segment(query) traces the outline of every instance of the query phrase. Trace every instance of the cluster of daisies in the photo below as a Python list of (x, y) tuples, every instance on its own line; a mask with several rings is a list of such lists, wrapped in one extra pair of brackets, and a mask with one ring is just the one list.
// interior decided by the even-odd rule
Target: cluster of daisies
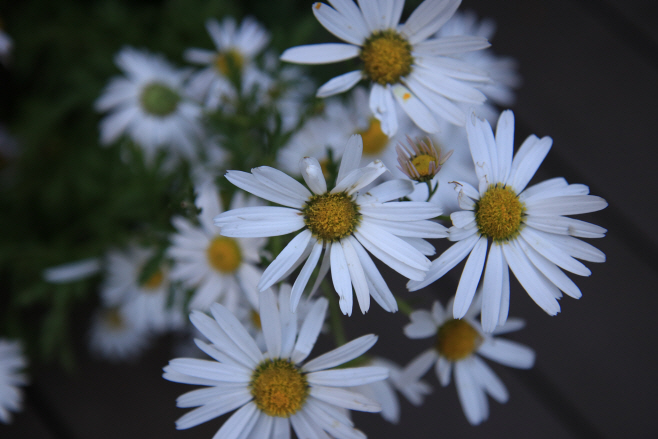
[[(553, 144), (550, 137), (529, 136), (514, 153), (514, 113), (497, 109), (511, 104), (519, 81), (514, 61), (488, 52), (495, 26), (458, 10), (461, 0), (426, 0), (401, 24), (404, 0), (332, 0), (312, 5), (312, 12), (325, 29), (344, 42), (292, 47), (278, 58), (267, 47), (271, 36), (253, 18), (206, 22), (214, 49), (189, 48), (182, 57), (197, 68), (176, 68), (162, 56), (124, 47), (115, 58), (122, 75), (111, 80), (95, 105), (105, 115), (100, 126), (101, 144), (131, 143), (141, 149), (147, 162), (164, 164), (165, 172), (174, 172), (183, 160), (195, 189), (193, 215), (173, 215), (164, 247), (145, 247), (137, 237), (128, 247), (111, 249), (101, 257), (51, 268), (43, 274), (48, 282), (66, 282), (101, 273), (100, 306), (93, 320), (88, 343), (92, 352), (111, 360), (135, 359), (155, 336), (172, 330), (186, 335), (177, 350), (190, 358), (174, 358), (163, 371), (166, 380), (202, 387), (179, 396), (177, 406), (192, 409), (175, 423), (182, 430), (229, 413), (216, 438), (289, 438), (293, 429), (299, 438), (363, 438), (346, 410), (378, 412), (390, 423), (400, 420), (399, 392), (414, 405), (421, 404), (432, 389), (423, 378), (432, 366), (442, 387), (454, 380), (467, 421), (475, 426), (488, 418), (488, 395), (502, 404), (509, 398), (505, 386), (481, 357), (515, 368), (532, 368), (534, 350), (498, 335), (520, 330), (525, 322), (509, 316), (510, 270), (532, 299), (551, 316), (559, 312), (562, 293), (579, 299), (581, 292), (565, 271), (587, 277), (591, 272), (581, 261), (604, 262), (604, 254), (579, 238), (602, 238), (607, 230), (569, 216), (603, 210), (606, 200), (589, 194), (588, 187), (558, 178), (529, 184)], [(307, 360), (320, 333), (341, 333), (334, 323), (358, 310), (365, 314), (374, 302), (389, 313), (403, 308), (404, 292), (393, 294), (380, 270), (383, 264), (407, 279), (410, 292), (426, 287), (433, 295), (435, 282), (466, 260), (456, 293), (444, 306), (436, 299), (430, 309), (409, 310), (410, 323), (401, 330), (411, 339), (430, 338), (427, 349), (406, 365), (365, 353), (378, 341), (372, 333), (349, 341), (338, 338), (335, 349)], [(262, 141), (228, 149), (233, 132), (223, 132), (209, 121), (244, 111), (271, 111), (262, 121), (266, 134), (285, 133), (281, 142)], [(307, 103), (314, 84), (296, 64), (328, 64), (353, 59), (359, 67), (321, 84), (315, 95), (323, 99), (320, 110), (309, 112)], [(17, 398), (4, 397), (2, 360), (0, 356), (0, 415), (17, 407)], [(251, 170), (230, 168), (246, 158), (272, 158)], [(446, 251), (436, 255), (435, 239), (454, 241)], [(14, 386), (23, 380), (11, 372), (7, 381)], [(326, 323), (328, 309), (337, 314), (330, 325)], [(14, 368), (23, 364), (14, 357), (6, 362)], [(350, 91), (346, 99), (334, 95)]]

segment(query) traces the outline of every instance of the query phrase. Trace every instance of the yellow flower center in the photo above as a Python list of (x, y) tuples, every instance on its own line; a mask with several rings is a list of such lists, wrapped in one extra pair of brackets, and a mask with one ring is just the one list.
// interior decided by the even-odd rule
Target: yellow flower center
[(440, 354), (450, 361), (459, 361), (471, 355), (481, 344), (483, 340), (480, 333), (464, 320), (452, 319), (447, 321), (439, 328), (436, 340), (435, 348)]
[(476, 222), (481, 233), (486, 236), (491, 238), (495, 241), (500, 241), (509, 239), (519, 232), (524, 211), (524, 206), (512, 189), (491, 184), (489, 188), (476, 204), (475, 209)]
[[(435, 174), (435, 169), (438, 167), (436, 161), (436, 157), (431, 156), (426, 154), (423, 154), (412, 158), (411, 163), (418, 172), (418, 173), (422, 182), (424, 177), (433, 177)], [(434, 164), (431, 168), (430, 165), (433, 163)]]
[(242, 260), (240, 248), (236, 240), (230, 237), (216, 236), (210, 243), (206, 251), (206, 253), (210, 266), (222, 273), (234, 273), (240, 265)]
[(159, 288), (162, 284), (164, 280), (164, 276), (163, 271), (159, 269), (153, 273), (150, 277), (141, 283), (141, 287), (145, 290), (155, 290)]
[(324, 241), (336, 241), (352, 233), (358, 223), (360, 216), (357, 205), (347, 193), (342, 192), (333, 194), (329, 193), (312, 196), (302, 210), (305, 223), (315, 238)]
[(298, 412), (303, 406), (309, 393), (309, 386), (307, 380), (295, 366), (285, 359), (275, 359), (273, 360), (266, 360), (257, 367), (252, 376), (250, 387), (256, 406), (267, 415), (286, 418)]
[(412, 70), (413, 58), (411, 54), (412, 47), (407, 40), (394, 30), (388, 29), (389, 30), (378, 31), (374, 33), (366, 40), (359, 56), (364, 63), (364, 73), (369, 79), (382, 85), (399, 83), (401, 77), (407, 76)]
[(356, 133), (362, 135), (363, 145), (363, 155), (377, 155), (383, 152), (389, 141), (388, 136), (381, 131), (381, 124), (379, 120), (372, 118), (367, 129)]
[(242, 56), (238, 51), (231, 49), (226, 52), (220, 53), (217, 55), (214, 61), (214, 65), (217, 70), (225, 76), (229, 76), (230, 72), (240, 72), (244, 64), (244, 60)]
[(165, 84), (155, 82), (146, 85), (143, 89), (140, 96), (141, 105), (145, 112), (158, 117), (164, 117), (169, 115), (175, 111), (181, 99), (178, 93)]

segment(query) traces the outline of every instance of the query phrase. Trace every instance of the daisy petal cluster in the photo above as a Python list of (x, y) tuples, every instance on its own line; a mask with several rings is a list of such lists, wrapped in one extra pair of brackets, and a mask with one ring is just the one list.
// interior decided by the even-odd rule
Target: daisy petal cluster
[[(188, 305), (190, 309), (208, 309), (213, 302), (221, 302), (233, 312), (245, 298), (250, 301), (253, 307), (257, 307), (258, 299), (257, 283), (263, 273), (257, 266), (260, 260), (260, 253), (265, 243), (265, 239), (253, 239), (233, 238), (220, 235), (219, 230), (213, 223), (213, 218), (223, 211), (221, 199), (215, 185), (211, 180), (199, 185), (196, 206), (202, 210), (198, 216), (198, 226), (181, 217), (175, 217), (172, 221), (178, 232), (171, 237), (172, 245), (168, 250), (168, 254), (174, 262), (171, 272), (172, 280), (181, 281), (186, 287), (194, 289), (194, 293)], [(241, 192), (234, 196), (230, 209), (239, 209), (250, 205)]]
[(485, 38), (473, 36), (456, 36), (440, 38), (432, 36), (452, 17), (462, 0), (424, 0), (403, 25), (399, 23), (405, 0), (361, 0), (358, 6), (350, 0), (333, 0), (331, 6), (316, 2), (311, 9), (322, 25), (333, 34), (347, 43), (334, 43), (299, 46), (286, 50), (280, 58), (286, 61), (303, 64), (324, 64), (358, 58), (363, 62), (363, 68), (335, 77), (319, 88), (316, 96), (323, 97), (347, 91), (363, 79), (371, 81), (370, 108), (375, 116), (381, 123), (383, 132), (391, 137), (398, 129), (396, 105), (400, 107), (422, 130), (436, 133), (440, 128), (439, 121), (444, 120), (457, 125), (464, 125), (465, 115), (457, 103), (480, 104), (487, 98), (474, 86), (488, 81), (487, 73), (454, 57), (459, 54), (486, 48), (490, 45)]
[(569, 184), (562, 178), (555, 178), (527, 187), (529, 182), (551, 148), (551, 137), (538, 138), (532, 134), (526, 139), (513, 158), (514, 114), (507, 109), (499, 119), (495, 135), (489, 123), (472, 116), (467, 128), (468, 139), (479, 184), (478, 189), (465, 182), (455, 182), (462, 210), (451, 214), (453, 225), (449, 230), (449, 240), (458, 242), (432, 262), (426, 278), (421, 281), (411, 280), (408, 285), (410, 290), (417, 290), (435, 281), (468, 256), (457, 290), (453, 311), (454, 318), (462, 318), (469, 308), (481, 277), (483, 277), (482, 324), (485, 331), (490, 332), (506, 321), (509, 308), (509, 268), (533, 300), (551, 316), (561, 311), (558, 302), (563, 293), (578, 299), (582, 294), (577, 286), (561, 269), (586, 277), (592, 272), (576, 259), (594, 262), (605, 262), (605, 255), (591, 245), (578, 239), (603, 237), (606, 230), (596, 225), (563, 216), (597, 211), (607, 207), (605, 199), (590, 194), (587, 186), (580, 184)]
[(180, 418), (176, 424), (178, 429), (187, 429), (237, 409), (214, 436), (226, 439), (251, 437), (264, 439), (290, 436), (290, 425), (300, 438), (325, 438), (328, 434), (337, 438), (365, 438), (364, 434), (355, 429), (344, 409), (377, 412), (382, 409), (376, 402), (345, 388), (384, 380), (388, 375), (387, 369), (379, 367), (334, 368), (360, 356), (373, 346), (377, 339), (374, 335), (363, 336), (305, 363), (315, 343), (325, 318), (328, 302), (323, 298), (316, 300), (298, 331), (296, 316), (290, 311), (289, 296), (281, 293), (278, 302), (272, 290), (260, 293), (260, 314), (267, 350), (263, 353), (244, 327), (228, 309), (216, 303), (210, 308), (213, 318), (194, 310), (189, 318), (195, 326), (211, 343), (196, 340), (196, 345), (214, 360), (183, 358), (171, 360), (164, 370), (163, 378), (176, 382), (205, 386), (182, 395), (176, 400), (179, 407), (198, 407)]
[(215, 51), (198, 48), (187, 49), (184, 54), (184, 58), (190, 63), (206, 66), (190, 78), (188, 92), (196, 99), (206, 104), (208, 108), (216, 109), (225, 98), (234, 96), (235, 90), (231, 80), (232, 76), (240, 76), (245, 72), (252, 69), (253, 58), (263, 50), (270, 38), (269, 34), (257, 21), (250, 17), (245, 18), (239, 26), (232, 17), (227, 17), (221, 23), (215, 19), (209, 19), (206, 23), (206, 29), (216, 47)]
[(258, 237), (282, 235), (301, 230), (265, 270), (258, 284), (261, 292), (288, 275), (306, 260), (293, 286), (291, 304), (294, 310), (323, 252), (324, 256), (316, 283), (322, 280), (330, 268), (333, 284), (340, 298), (339, 304), (343, 313), (351, 315), (353, 302), (352, 287), (354, 288), (361, 311), (365, 313), (369, 308), (371, 295), (386, 311), (397, 311), (397, 303), (367, 251), (409, 279), (422, 280), (430, 264), (425, 254), (433, 254), (435, 249), (423, 238), (438, 238), (446, 235), (444, 226), (428, 220), (441, 214), (438, 206), (424, 202), (393, 202), (414, 190), (411, 181), (392, 180), (365, 191), (361, 191), (387, 170), (381, 162), (377, 161), (358, 169), (363, 149), (361, 136), (355, 135), (348, 142), (339, 169), (335, 187), (329, 191), (319, 162), (312, 157), (300, 160), (300, 169), (308, 188), (280, 171), (267, 167), (254, 168), (251, 173), (230, 170), (226, 176), (233, 184), (246, 191), (283, 206), (250, 207), (228, 211), (215, 217), (215, 224), (220, 227), (222, 235), (232, 237)]
[(516, 368), (527, 369), (533, 367), (535, 355), (531, 349), (521, 344), (493, 336), (511, 332), (524, 328), (523, 320), (511, 318), (503, 325), (497, 327), (493, 334), (485, 333), (475, 318), (479, 312), (479, 306), (472, 306), (460, 320), (450, 317), (449, 310), (454, 298), (448, 304), (447, 311), (438, 301), (434, 302), (431, 312), (426, 310), (417, 310), (410, 315), (411, 323), (405, 326), (404, 331), (409, 338), (416, 339), (435, 337), (435, 345), (418, 356), (411, 363), (415, 369), (426, 371), (434, 366), (437, 377), (442, 386), (448, 386), (453, 374), (458, 396), (467, 420), (475, 426), (488, 418), (489, 409), (486, 394), (501, 403), (508, 401), (508, 390), (497, 376), (477, 354), (504, 365)]
[(126, 134), (135, 142), (143, 148), (147, 158), (152, 159), (157, 151), (167, 148), (182, 157), (191, 158), (196, 155), (196, 145), (202, 134), (200, 121), (201, 111), (199, 105), (188, 99), (184, 91), (184, 83), (190, 71), (174, 69), (163, 57), (129, 47), (125, 47), (116, 55), (115, 62), (125, 75), (112, 79), (95, 103), (96, 111), (109, 113), (101, 122), (101, 143), (107, 145), (116, 141), (121, 135)]
[(21, 351), (22, 349), (19, 342), (6, 339), (0, 337), (0, 422), (7, 424), (12, 421), (12, 412), (19, 412), (22, 408), (23, 393), (20, 387), (27, 384), (27, 377), (19, 371), (28, 364)]

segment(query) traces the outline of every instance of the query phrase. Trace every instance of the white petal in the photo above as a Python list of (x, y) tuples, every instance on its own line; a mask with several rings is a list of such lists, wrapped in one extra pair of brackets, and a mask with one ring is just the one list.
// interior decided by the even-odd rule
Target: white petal
[(501, 403), (507, 402), (509, 395), (506, 388), (498, 376), (480, 359), (476, 356), (472, 356), (473, 375), (476, 379), (489, 395), (490, 395), (497, 401)]
[(371, 203), (383, 203), (405, 197), (414, 191), (414, 186), (411, 180), (403, 179), (397, 179), (393, 180), (389, 180), (374, 187), (366, 192), (359, 194), (356, 201), (361, 205)]
[(498, 157), (498, 180), (502, 182), (506, 182), (509, 176), (513, 155), (514, 134), (515, 124), (514, 115), (511, 110), (506, 110), (501, 113), (498, 119), (495, 138)]
[(397, 303), (387, 284), (379, 272), (369, 255), (355, 237), (349, 235), (348, 239), (357, 253), (368, 282), (368, 287), (370, 294), (381, 307), (389, 312), (395, 312), (398, 308)]
[(371, 183), (388, 170), (381, 161), (377, 160), (376, 161), (363, 168), (355, 169), (345, 176), (329, 193), (334, 193), (345, 192), (350, 195)]
[(480, 119), (473, 112), (466, 125), (469, 144), (478, 181), (482, 182), (484, 179), (489, 185), (497, 182), (494, 178), (494, 170), (492, 166), (494, 159), (490, 156), (491, 145), (487, 142), (493, 140), (493, 133), (488, 121), (484, 121)]
[(534, 364), (535, 355), (533, 350), (523, 345), (509, 340), (498, 338), (487, 338), (478, 350), (478, 354), (497, 362), (506, 366), (522, 369), (530, 369)]
[(518, 243), (526, 255), (536, 268), (551, 282), (567, 295), (574, 298), (579, 299), (582, 295), (579, 289), (571, 279), (561, 270), (554, 264), (549, 261), (531, 247), (524, 242), (521, 238)]
[(290, 242), (267, 268), (264, 272), (259, 283), (259, 289), (262, 291), (268, 288), (280, 280), (293, 265), (300, 259), (307, 247), (311, 238), (311, 232), (308, 230), (304, 230), (294, 238)]
[(355, 410), (369, 412), (377, 412), (381, 410), (381, 406), (376, 402), (359, 393), (339, 388), (319, 386), (311, 386), (309, 395), (320, 400), (335, 406), (351, 410)]
[(344, 252), (339, 240), (331, 244), (332, 247), (330, 256), (331, 266), (331, 275), (334, 288), (339, 296), (339, 304), (342, 314), (351, 316), (353, 300), (351, 279)]
[(302, 176), (309, 187), (314, 194), (323, 194), (327, 192), (327, 188), (326, 181), (323, 174), (321, 166), (317, 160), (317, 159), (310, 157), (305, 157), (300, 162), (300, 168)]
[(458, 228), (463, 228), (471, 224), (475, 221), (475, 215), (473, 211), (457, 211), (450, 214), (450, 218), (454, 226)]
[(485, 394), (482, 388), (474, 377), (470, 367), (470, 362), (467, 360), (463, 360), (456, 363), (454, 372), (455, 378), (455, 382), (459, 399), (467, 419), (473, 425), (477, 425), (488, 418), (488, 405)]
[(502, 249), (500, 245), (493, 243), (490, 248), (483, 280), (482, 291), (482, 300), (481, 321), (484, 332), (490, 333), (495, 329), (499, 322), (501, 303), (503, 292), (503, 270), (508, 270), (507, 266), (503, 264), (503, 259)]
[(226, 421), (212, 439), (237, 439), (243, 433), (247, 434), (252, 430), (258, 419), (259, 411), (255, 403), (250, 402), (237, 411)]
[(430, 337), (436, 335), (437, 331), (437, 325), (429, 311), (425, 310), (416, 310), (410, 314), (411, 322), (403, 327), (403, 332), (408, 338), (417, 339)]
[(281, 323), (276, 300), (272, 291), (270, 289), (260, 292), (259, 302), (260, 312), (260, 318), (262, 326), (262, 331), (264, 336), (269, 358), (279, 358), (281, 353), (282, 335)]
[(392, 221), (417, 221), (435, 218), (441, 214), (441, 209), (437, 204), (421, 201), (417, 202), (411, 201), (404, 201), (400, 202), (395, 202), (371, 204), (365, 204), (360, 206), (360, 214), (374, 218)]
[(381, 123), (381, 131), (389, 137), (394, 136), (398, 129), (398, 121), (391, 89), (390, 85), (383, 86), (377, 83), (373, 83), (371, 90), (369, 104), (370, 108), (374, 115)]
[(589, 195), (581, 195), (579, 196), (567, 196), (555, 197), (526, 202), (526, 213), (529, 215), (568, 215), (588, 213), (597, 211), (607, 207), (608, 203), (601, 197)]
[(318, 20), (326, 29), (337, 37), (352, 44), (359, 46), (364, 42), (364, 34), (363, 30), (356, 28), (349, 18), (332, 8), (320, 2), (313, 4), (312, 10), (315, 16)]
[(560, 311), (560, 307), (556, 298), (559, 292), (557, 288), (543, 277), (529, 261), (514, 239), (507, 244), (503, 246), (503, 253), (511, 270), (524, 288), (535, 302), (550, 315), (555, 315)]
[(286, 206), (296, 208), (301, 208), (303, 204), (309, 197), (302, 197), (292, 193), (288, 190), (281, 192), (275, 187), (265, 184), (254, 175), (246, 172), (231, 170), (226, 173), (226, 178), (236, 186), (259, 197), (263, 198), (269, 201)]
[(363, 72), (356, 70), (338, 76), (333, 78), (321, 86), (316, 93), (316, 97), (323, 98), (347, 91), (354, 87), (362, 78)]
[(431, 263), (431, 265), (424, 280), (420, 281), (411, 281), (406, 284), (410, 291), (415, 291), (429, 285), (441, 277), (465, 258), (471, 251), (478, 241), (479, 236), (475, 234), (468, 238), (458, 242), (452, 246)]
[(291, 357), (291, 361), (296, 364), (304, 360), (311, 351), (316, 341), (325, 319), (328, 302), (326, 298), (319, 298), (312, 306), (307, 315), (303, 323)]
[(375, 334), (368, 334), (351, 341), (316, 358), (305, 364), (301, 369), (305, 372), (313, 372), (332, 368), (341, 365), (354, 359), (362, 355), (372, 347), (377, 342), (378, 338)]
[(263, 361), (263, 355), (256, 343), (248, 332), (235, 316), (228, 309), (217, 303), (211, 305), (211, 313), (222, 329), (237, 346), (257, 364)]
[(263, 166), (252, 169), (252, 174), (263, 184), (302, 203), (306, 202), (312, 195), (309, 190), (296, 180), (283, 172), (271, 167), (266, 166)]
[(169, 366), (172, 371), (186, 374), (194, 377), (224, 382), (247, 383), (250, 381), (251, 371), (245, 367), (226, 364), (222, 364), (215, 361), (187, 358), (178, 358), (169, 361)]
[(418, 6), (411, 15), (400, 31), (408, 37), (409, 41), (412, 45), (421, 42), (439, 30), (452, 16), (459, 6), (462, 0), (446, 0), (442, 1), (430, 0), (426, 0)]
[(544, 257), (558, 266), (575, 274), (583, 276), (588, 276), (592, 273), (586, 266), (555, 245), (555, 240), (553, 236), (544, 232), (533, 230), (530, 228), (526, 228), (521, 231), (521, 238)]
[(361, 312), (365, 314), (369, 310), (370, 302), (370, 295), (366, 277), (357, 253), (353, 246), (352, 241), (354, 240), (343, 239), (339, 242), (343, 250), (350, 276)]
[(539, 167), (550, 150), (553, 140), (549, 137), (544, 137), (539, 140), (531, 136), (522, 144), (514, 158), (507, 185), (512, 187), (518, 195), (522, 192)]
[(279, 59), (289, 62), (303, 64), (324, 64), (342, 61), (359, 56), (360, 51), (360, 47), (351, 44), (329, 43), (324, 44), (302, 45), (285, 50)]
[(404, 368), (399, 377), (399, 382), (401, 386), (416, 381), (426, 373), (438, 359), (438, 355), (435, 349), (432, 348), (425, 351), (416, 357)]
[(454, 364), (442, 356), (439, 356), (438, 360), (435, 367), (436, 374), (439, 381), (443, 387), (447, 386), (450, 382), (451, 375), (452, 369), (452, 364)]
[(290, 305), (292, 312), (295, 312), (302, 294), (319, 260), (323, 248), (323, 244), (317, 241), (313, 246), (313, 248), (308, 258), (294, 283), (291, 293)]
[(368, 366), (364, 367), (356, 367), (344, 369), (339, 369), (325, 370), (308, 373), (306, 376), (309, 384), (313, 386), (348, 387), (356, 386), (382, 380), (388, 378), (389, 373), (387, 368), (375, 366)]
[(444, 238), (448, 236), (448, 232), (446, 227), (436, 222), (427, 220), (408, 222), (391, 221), (372, 218), (368, 218), (367, 222), (392, 234), (403, 237), (424, 238)]
[(440, 131), (440, 127), (436, 119), (426, 105), (410, 90), (406, 87), (400, 84), (396, 84), (391, 87), (393, 95), (398, 103), (417, 126), (428, 133), (435, 133)]
[(350, 173), (358, 168), (361, 160), (363, 148), (363, 143), (361, 135), (354, 134), (348, 139), (341, 161), (336, 181), (338, 184)]
[(481, 277), (487, 251), (487, 238), (483, 236), (479, 238), (472, 251), (465, 265), (455, 296), (455, 300), (453, 308), (453, 315), (455, 319), (461, 319), (466, 313), (470, 306), (478, 284)]
[[(215, 400), (185, 414), (176, 421), (176, 428), (180, 430), (190, 428), (220, 416), (246, 404), (254, 398), (246, 387), (236, 392), (226, 392), (225, 389), (221, 395), (217, 395)], [(215, 388), (199, 389), (202, 390), (215, 390)], [(185, 406), (178, 405), (180, 408)]]
[(451, 36), (443, 36), (439, 38), (432, 38), (413, 45), (414, 52), (422, 55), (436, 56), (457, 54), (484, 49), (491, 46), (487, 39), (480, 36), (470, 35), (453, 35)]

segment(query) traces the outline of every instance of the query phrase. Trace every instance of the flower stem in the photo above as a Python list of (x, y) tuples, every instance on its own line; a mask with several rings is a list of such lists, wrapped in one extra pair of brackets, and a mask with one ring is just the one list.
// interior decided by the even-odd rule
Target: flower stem
[(322, 280), (321, 287), (324, 294), (329, 301), (330, 319), (330, 324), (336, 346), (338, 347), (344, 345), (347, 341), (341, 319), (342, 315), (335, 292), (330, 289), (326, 281)]

